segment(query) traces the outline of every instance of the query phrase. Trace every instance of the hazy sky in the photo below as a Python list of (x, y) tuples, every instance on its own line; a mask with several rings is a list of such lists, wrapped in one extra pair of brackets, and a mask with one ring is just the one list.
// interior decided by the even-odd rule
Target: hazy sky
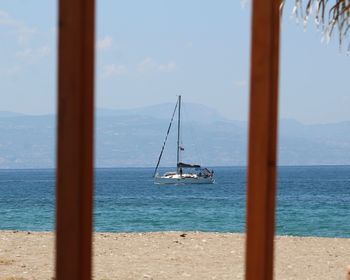
[[(231, 119), (243, 120), (247, 119), (248, 96), (250, 9), (249, 2), (243, 9), (239, 1), (219, 0), (185, 0), (171, 1), (159, 0), (135, 1), (99, 0), (97, 4), (96, 65), (96, 102), (98, 107), (117, 108), (129, 108), (165, 102), (175, 102), (176, 95), (181, 93), (185, 101), (201, 103), (212, 107)], [(54, 112), (56, 108), (56, 41), (57, 3), (51, 0), (2, 0), (0, 6), (0, 110), (37, 114)], [(317, 31), (312, 19), (306, 31), (291, 18), (292, 7), (288, 5), (285, 9), (282, 29), (280, 118), (293, 118), (306, 123), (329, 122), (350, 120), (350, 92), (348, 84), (350, 58), (345, 52), (339, 53), (336, 36), (330, 44), (321, 43), (321, 32)]]

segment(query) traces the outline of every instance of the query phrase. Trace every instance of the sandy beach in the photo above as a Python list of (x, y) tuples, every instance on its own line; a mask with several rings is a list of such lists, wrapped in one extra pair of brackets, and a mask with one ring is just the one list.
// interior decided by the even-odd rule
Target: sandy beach
[[(244, 235), (236, 234), (185, 232), (158, 232), (154, 233), (96, 233), (94, 237), (94, 279), (106, 280), (111, 279), (232, 279), (243, 279), (244, 245)], [(313, 279), (318, 280), (345, 279), (346, 273), (346, 268), (350, 263), (350, 239), (305, 237), (276, 237), (276, 264), (275, 271), (276, 279)], [(52, 233), (32, 232), (0, 231), (0, 280), (53, 279), (54, 237)]]

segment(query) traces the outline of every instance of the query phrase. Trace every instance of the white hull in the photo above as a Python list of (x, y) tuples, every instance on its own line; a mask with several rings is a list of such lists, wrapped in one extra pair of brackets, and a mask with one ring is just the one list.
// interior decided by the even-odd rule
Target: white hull
[(171, 176), (173, 177), (165, 176), (155, 176), (154, 179), (154, 183), (157, 184), (212, 184), (214, 183), (214, 179), (211, 177), (196, 177), (190, 176), (192, 177), (181, 176), (183, 177), (177, 176)]

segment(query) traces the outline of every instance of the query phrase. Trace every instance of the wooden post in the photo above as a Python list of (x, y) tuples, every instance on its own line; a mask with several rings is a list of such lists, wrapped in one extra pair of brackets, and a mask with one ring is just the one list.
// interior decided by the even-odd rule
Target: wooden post
[(279, 44), (279, 10), (280, 0), (271, 0), (265, 1), (253, 0), (252, 28), (250, 95), (249, 138), (248, 173), (247, 201), (246, 256), (246, 280), (273, 280), (273, 264), (275, 209), (276, 151), (277, 144), (278, 86)]
[(58, 73), (58, 121), (57, 150), (56, 225), (56, 280), (73, 280), (91, 279), (92, 223), (93, 165), (93, 107), (94, 55), (94, 0), (59, 0), (59, 12)]

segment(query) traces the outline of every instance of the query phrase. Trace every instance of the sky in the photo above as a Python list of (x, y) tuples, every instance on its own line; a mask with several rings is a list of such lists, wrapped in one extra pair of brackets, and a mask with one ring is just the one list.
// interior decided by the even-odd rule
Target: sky
[[(96, 106), (110, 109), (131, 108), (167, 102), (175, 102), (178, 94), (182, 94), (184, 102), (196, 102), (212, 107), (229, 119), (240, 120), (247, 120), (249, 84), (250, 23), (251, 10), (248, 0), (243, 8), (240, 1), (186, 0), (171, 1), (151, 0), (146, 1), (136, 0), (99, 0), (97, 4), (96, 49)], [(56, 112), (57, 36), (57, 2), (50, 0), (2, 0), (0, 6), (0, 111), (11, 111), (29, 114), (47, 114)], [(326, 123), (350, 120), (350, 91), (347, 85), (350, 59), (345, 50), (340, 52), (336, 36), (328, 44), (321, 42), (322, 33), (316, 28), (312, 18), (306, 28), (292, 17), (292, 0), (285, 6), (281, 34), (280, 82), (280, 118), (290, 118), (305, 123)]]

